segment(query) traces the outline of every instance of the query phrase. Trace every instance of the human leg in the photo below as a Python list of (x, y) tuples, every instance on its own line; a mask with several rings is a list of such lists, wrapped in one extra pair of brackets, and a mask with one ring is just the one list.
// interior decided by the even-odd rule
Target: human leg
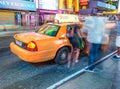
[[(88, 65), (92, 67), (88, 68), (91, 70), (92, 70), (96, 67), (95, 66), (91, 64), (95, 64), (93, 63), (95, 62), (97, 58), (98, 52), (100, 45), (101, 44), (96, 44), (92, 43), (91, 46), (89, 54), (88, 58), (89, 56)], [(91, 66), (91, 65), (92, 65), (93, 66)]]
[(72, 55), (72, 52), (71, 52), (69, 53), (68, 54), (68, 59), (67, 57), (68, 61), (68, 69), (70, 67)]
[(116, 55), (113, 56), (113, 60), (114, 59), (120, 60), (120, 47), (117, 47), (117, 51)]
[(117, 55), (120, 56), (120, 36), (117, 36), (116, 39), (116, 43), (117, 51)]
[(117, 47), (117, 53), (119, 57), (120, 55), (120, 47)]
[(99, 51), (101, 44), (94, 44), (95, 53), (94, 51), (95, 55), (95, 61), (97, 61), (98, 57), (97, 59)]
[(120, 59), (120, 36), (117, 36), (116, 38), (116, 42), (117, 52), (115, 56), (112, 57), (115, 59)]
[(73, 60), (74, 60), (75, 63), (79, 62), (78, 61), (79, 56), (80, 52), (80, 49), (78, 47), (75, 51)]

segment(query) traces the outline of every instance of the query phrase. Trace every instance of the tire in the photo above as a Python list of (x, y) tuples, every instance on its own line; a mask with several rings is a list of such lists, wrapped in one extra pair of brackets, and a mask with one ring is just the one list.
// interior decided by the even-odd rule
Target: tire
[(67, 57), (68, 57), (69, 49), (66, 47), (64, 47), (60, 49), (57, 53), (55, 59), (54, 58), (55, 63), (62, 65), (62, 64), (66, 64), (68, 62)]

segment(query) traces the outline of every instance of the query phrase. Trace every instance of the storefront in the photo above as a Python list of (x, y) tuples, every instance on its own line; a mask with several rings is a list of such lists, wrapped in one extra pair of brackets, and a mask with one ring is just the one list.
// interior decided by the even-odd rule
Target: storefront
[(52, 21), (54, 18), (55, 14), (60, 13), (62, 12), (58, 9), (59, 4), (58, 6), (59, 0), (50, 0), (52, 1), (46, 0), (37, 0), (39, 1), (35, 3), (38, 3), (37, 10), (37, 11), (39, 15), (39, 25), (43, 24), (44, 23)]
[(89, 3), (87, 7), (87, 9), (84, 9), (80, 10), (80, 14), (94, 14), (98, 12), (109, 11), (115, 10), (116, 8), (116, 6), (108, 4), (104, 2), (98, 1), (89, 1)]
[(30, 28), (32, 24), (32, 23), (36, 23), (35, 20), (36, 22), (35, 16), (36, 18), (36, 11), (35, 13), (36, 9), (36, 5), (35, 2), (26, 1), (18, 0), (20, 1), (10, 0), (0, 0), (0, 31), (6, 31), (17, 30), (30, 29)]

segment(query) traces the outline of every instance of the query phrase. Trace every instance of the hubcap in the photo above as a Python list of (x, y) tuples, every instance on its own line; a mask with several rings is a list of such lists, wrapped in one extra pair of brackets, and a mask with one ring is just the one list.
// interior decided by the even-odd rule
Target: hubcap
[(66, 58), (66, 52), (65, 51), (61, 53), (61, 58), (62, 60)]

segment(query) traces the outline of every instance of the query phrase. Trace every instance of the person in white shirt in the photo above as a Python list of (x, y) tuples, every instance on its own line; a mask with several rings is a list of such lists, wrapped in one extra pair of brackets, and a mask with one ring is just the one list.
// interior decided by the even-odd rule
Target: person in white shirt
[[(90, 19), (89, 17), (85, 23), (83, 28), (82, 29), (83, 32), (87, 33), (87, 40), (91, 45), (88, 57), (89, 57), (88, 65), (90, 66), (91, 65), (96, 61), (97, 61), (97, 58), (99, 50), (101, 46), (102, 43), (103, 45), (103, 38), (106, 34), (107, 35), (105, 31), (105, 26), (106, 22), (105, 18), (106, 19), (105, 17), (100, 17), (100, 13), (97, 13), (96, 16), (91, 16)], [(94, 70), (95, 66), (92, 66), (88, 69), (87, 70), (92, 72)]]

